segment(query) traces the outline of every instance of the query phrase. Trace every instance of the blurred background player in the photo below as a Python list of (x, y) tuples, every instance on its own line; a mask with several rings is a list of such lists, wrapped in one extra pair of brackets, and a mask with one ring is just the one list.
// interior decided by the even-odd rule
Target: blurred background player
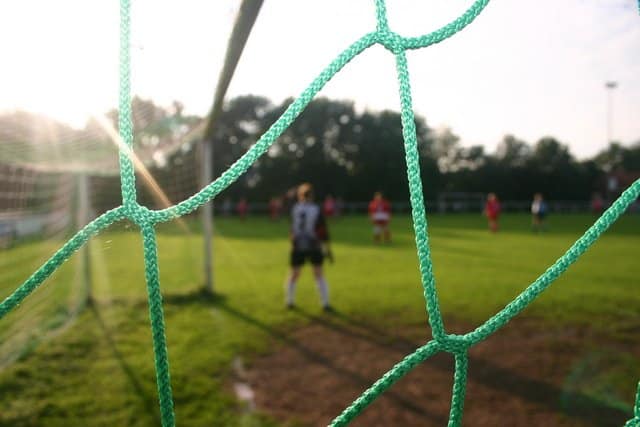
[(326, 219), (327, 218), (331, 218), (335, 216), (336, 214), (336, 202), (332, 195), (328, 194), (330, 195), (327, 195), (323, 203), (323, 213)]
[(270, 219), (273, 221), (276, 221), (280, 219), (282, 208), (282, 199), (279, 197), (272, 197), (269, 202), (268, 208), (269, 208)]
[(248, 213), (249, 207), (247, 200), (243, 196), (239, 201), (236, 206), (236, 210), (237, 214), (241, 220), (245, 220)]
[(380, 242), (382, 238), (387, 243), (391, 243), (391, 234), (389, 228), (389, 224), (391, 217), (391, 205), (383, 196), (381, 192), (376, 192), (373, 199), (369, 204), (368, 210), (370, 218), (373, 224), (373, 234), (374, 242)]
[(541, 193), (536, 193), (534, 196), (531, 207), (532, 219), (532, 228), (534, 232), (543, 231), (544, 227), (544, 220), (547, 214), (548, 209), (543, 197)]
[(232, 215), (233, 206), (232, 201), (231, 199), (227, 198), (225, 198), (223, 202), (221, 207), (223, 216), (228, 217)]
[(323, 245), (328, 245), (329, 235), (326, 221), (319, 206), (313, 203), (313, 190), (311, 184), (305, 183), (299, 186), (297, 192), (297, 200), (291, 211), (291, 225), (290, 236), (292, 247), (290, 258), (291, 270), (285, 286), (286, 296), (286, 304), (287, 308), (293, 308), (295, 303), (295, 291), (296, 283), (300, 275), (301, 268), (308, 259), (312, 265), (314, 275), (320, 295), (322, 307), (326, 311), (332, 311), (329, 301), (328, 283), (324, 277), (322, 265), (324, 257), (323, 250)]
[(598, 215), (602, 213), (604, 206), (604, 201), (600, 193), (596, 192), (597, 193), (594, 193), (592, 198), (590, 207), (592, 212)]
[(498, 231), (499, 227), (498, 222), (501, 210), (500, 203), (495, 193), (489, 193), (485, 205), (484, 213), (488, 219), (488, 223), (490, 231), (494, 233)]

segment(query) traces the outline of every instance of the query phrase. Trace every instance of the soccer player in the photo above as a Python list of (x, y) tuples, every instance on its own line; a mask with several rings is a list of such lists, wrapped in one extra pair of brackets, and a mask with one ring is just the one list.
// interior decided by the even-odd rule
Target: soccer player
[(290, 212), (292, 221), (290, 235), (292, 246), (290, 257), (290, 263), (291, 269), (285, 285), (286, 299), (286, 305), (289, 309), (294, 307), (296, 283), (300, 275), (301, 268), (307, 260), (311, 263), (319, 292), (323, 309), (329, 312), (333, 310), (329, 303), (329, 295), (328, 284), (324, 276), (322, 267), (324, 258), (323, 245), (328, 245), (329, 235), (326, 222), (319, 206), (313, 203), (313, 189), (310, 184), (304, 183), (297, 188), (297, 201)]
[(237, 213), (241, 220), (245, 220), (248, 213), (249, 207), (247, 200), (243, 196), (239, 201), (236, 206), (236, 209)]
[(325, 217), (326, 218), (330, 218), (335, 216), (336, 214), (336, 202), (332, 195), (327, 195), (323, 203), (323, 213)]
[(498, 222), (501, 211), (501, 207), (497, 197), (495, 193), (489, 193), (485, 205), (484, 213), (487, 217), (490, 231), (495, 233), (499, 230)]
[(536, 193), (532, 202), (531, 208), (532, 218), (532, 228), (534, 232), (538, 232), (543, 231), (544, 227), (544, 220), (546, 216), (548, 209), (547, 205), (541, 193)]
[(597, 193), (594, 193), (591, 202), (591, 209), (593, 213), (598, 214), (598, 215), (602, 213), (604, 206), (604, 201), (599, 193), (595, 192)]
[(270, 217), (272, 221), (276, 221), (280, 219), (281, 212), (282, 208), (282, 199), (279, 197), (272, 197), (269, 202), (268, 207), (270, 215)]
[(373, 199), (369, 204), (368, 208), (369, 216), (373, 224), (373, 234), (374, 242), (379, 243), (383, 238), (386, 243), (391, 243), (391, 234), (389, 228), (389, 224), (391, 217), (391, 205), (383, 196), (381, 192), (376, 192)]

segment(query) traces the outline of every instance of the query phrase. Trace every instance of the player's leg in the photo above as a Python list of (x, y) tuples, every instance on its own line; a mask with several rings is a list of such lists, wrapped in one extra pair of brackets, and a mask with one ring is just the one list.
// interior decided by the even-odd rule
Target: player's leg
[(490, 231), (494, 233), (497, 232), (498, 228), (497, 217), (491, 216), (488, 219), (489, 227)]
[(373, 239), (375, 243), (379, 243), (381, 240), (381, 230), (382, 232), (380, 225), (376, 223), (374, 223), (373, 228)]
[(295, 290), (297, 281), (300, 275), (301, 268), (304, 262), (304, 254), (302, 254), (298, 251), (292, 250), (290, 260), (291, 269), (286, 281), (285, 286), (285, 303), (288, 308), (292, 308), (295, 303)]
[(311, 262), (313, 266), (313, 272), (316, 282), (320, 296), (323, 309), (327, 311), (331, 310), (331, 307), (329, 303), (329, 293), (328, 284), (324, 276), (323, 271), (322, 262), (323, 264), (323, 253), (319, 250), (315, 251), (311, 254)]
[(387, 243), (391, 243), (391, 234), (388, 222), (383, 225), (383, 233), (384, 241)]
[(286, 282), (285, 287), (286, 297), (285, 302), (287, 307), (290, 308), (294, 307), (295, 303), (295, 290), (297, 281), (300, 275), (301, 267), (292, 267), (292, 268)]

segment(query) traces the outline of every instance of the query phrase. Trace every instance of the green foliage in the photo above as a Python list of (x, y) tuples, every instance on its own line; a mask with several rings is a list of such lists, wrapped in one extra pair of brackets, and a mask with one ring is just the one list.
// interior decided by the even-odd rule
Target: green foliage
[(624, 146), (619, 143), (611, 143), (607, 149), (601, 151), (594, 159), (597, 164), (605, 171), (614, 171), (618, 169), (637, 172), (640, 171), (640, 140), (634, 144), (628, 147)]
[[(271, 148), (225, 194), (232, 199), (243, 197), (265, 201), (275, 194), (282, 194), (294, 183), (305, 181), (316, 182), (318, 195), (333, 194), (348, 200), (368, 200), (373, 192), (380, 190), (393, 200), (406, 200), (408, 196), (400, 113), (393, 111), (355, 111), (353, 102), (318, 98), (313, 100)], [(589, 200), (594, 191), (602, 191), (602, 174), (613, 170), (640, 171), (640, 146), (614, 143), (590, 160), (577, 161), (567, 146), (549, 135), (532, 144), (507, 134), (499, 143), (494, 153), (486, 152), (483, 146), (466, 146), (450, 128), (435, 130), (428, 126), (425, 118), (416, 115), (416, 126), (425, 196), (433, 201), (440, 192), (496, 192), (503, 200), (529, 200), (534, 193), (541, 192), (549, 199)], [(20, 140), (0, 148), (0, 152), (16, 161), (48, 161), (59, 158), (81, 158), (88, 161), (115, 157), (115, 149), (98, 125), (90, 121), (82, 131), (76, 131), (45, 117), (20, 112), (0, 115), (0, 128), (13, 129), (13, 138), (20, 134)], [(276, 106), (265, 97), (248, 95), (234, 98), (227, 102), (212, 135), (214, 146), (213, 165), (217, 175), (245, 153), (291, 103), (291, 98)], [(183, 115), (179, 105), (164, 109), (151, 101), (134, 97), (132, 101), (133, 125), (136, 130), (134, 144), (138, 150), (147, 150), (159, 141), (167, 140), (184, 128), (193, 130), (203, 119)], [(172, 201), (183, 200), (195, 192), (199, 178), (197, 141), (186, 140), (179, 149), (150, 166), (151, 173)], [(120, 184), (117, 177), (97, 176), (92, 178), (93, 204), (100, 213), (120, 204)], [(54, 129), (57, 138), (77, 142), (64, 145), (62, 151), (53, 153), (48, 144), (41, 143), (31, 130), (45, 126)], [(161, 207), (144, 185), (138, 188), (140, 203), (150, 207)], [(176, 175), (186, 184), (175, 186)], [(96, 141), (85, 154), (87, 141)], [(22, 148), (17, 151), (11, 148), (16, 144)], [(25, 140), (37, 143), (25, 146)], [(115, 111), (108, 115), (115, 121)]]
[[(339, 195), (348, 200), (367, 200), (374, 191), (381, 190), (393, 200), (407, 200), (403, 142), (399, 113), (391, 111), (357, 113), (352, 102), (315, 98), (263, 158), (259, 159), (244, 177), (227, 192), (227, 196), (236, 199), (244, 195), (253, 200), (263, 200), (287, 190), (291, 183), (309, 181), (319, 183), (318, 193)], [(416, 131), (426, 199), (435, 199), (440, 192), (495, 192), (504, 200), (528, 200), (539, 191), (549, 199), (572, 200), (589, 200), (595, 191), (600, 191), (600, 177), (616, 165), (630, 171), (640, 170), (640, 165), (635, 160), (637, 148), (616, 146), (596, 156), (595, 160), (577, 161), (567, 146), (549, 135), (532, 144), (506, 134), (494, 153), (487, 153), (482, 146), (465, 146), (451, 129), (432, 130), (422, 116), (416, 116)], [(273, 105), (265, 97), (245, 96), (232, 99), (220, 117), (214, 137), (214, 171), (223, 171), (242, 155), (287, 108), (293, 100), (286, 100), (280, 105)]]

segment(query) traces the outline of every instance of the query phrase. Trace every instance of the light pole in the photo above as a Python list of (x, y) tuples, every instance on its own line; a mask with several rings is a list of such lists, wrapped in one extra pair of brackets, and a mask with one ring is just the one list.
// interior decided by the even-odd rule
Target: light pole
[[(612, 98), (613, 90), (618, 87), (618, 83), (614, 81), (608, 81), (604, 84), (607, 91), (607, 142), (610, 146), (612, 143), (613, 105)], [(609, 197), (613, 197), (617, 193), (618, 183), (617, 179), (614, 175), (610, 173), (607, 184), (607, 192)], [(612, 170), (609, 172), (613, 172), (613, 168)]]
[(608, 81), (605, 83), (605, 87), (607, 90), (607, 141), (610, 145), (613, 142), (612, 139), (613, 113), (613, 109), (612, 96), (613, 90), (618, 87), (618, 83), (614, 81)]

